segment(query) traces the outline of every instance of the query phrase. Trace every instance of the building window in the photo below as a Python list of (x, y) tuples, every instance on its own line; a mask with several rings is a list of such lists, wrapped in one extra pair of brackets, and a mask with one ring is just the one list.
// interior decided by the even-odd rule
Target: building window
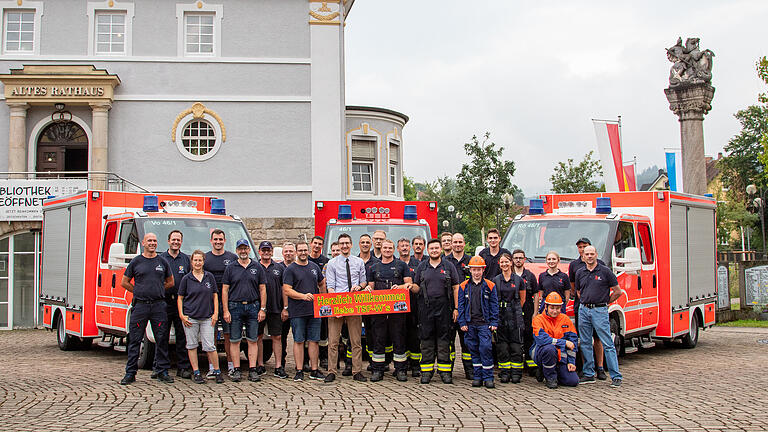
[(185, 14), (186, 23), (185, 34), (186, 54), (213, 54), (213, 37), (214, 33), (213, 22), (213, 15), (209, 14)]
[(202, 156), (206, 155), (213, 150), (216, 144), (216, 137), (214, 129), (207, 121), (201, 120), (195, 120), (186, 125), (182, 132), (182, 144), (185, 150), (194, 156)]
[(389, 195), (398, 195), (398, 167), (400, 158), (399, 155), (399, 144), (390, 142), (389, 147)]
[(111, 56), (132, 55), (132, 23), (134, 15), (134, 6), (132, 2), (120, 2), (110, 0), (106, 1), (88, 1), (89, 31), (88, 55)]
[(34, 48), (34, 11), (9, 11), (5, 13), (5, 52), (33, 52)]
[(178, 55), (183, 56), (219, 56), (221, 43), (221, 23), (223, 11), (223, 5), (209, 5), (204, 2), (199, 1), (191, 4), (177, 4), (177, 19), (179, 24)]
[(352, 178), (352, 192), (375, 193), (376, 187), (374, 180), (375, 176), (374, 168), (376, 159), (376, 141), (364, 139), (353, 139), (352, 140), (352, 156), (351, 154), (352, 168), (351, 172)]
[(353, 179), (352, 183), (354, 192), (373, 192), (373, 163), (352, 163), (352, 175)]

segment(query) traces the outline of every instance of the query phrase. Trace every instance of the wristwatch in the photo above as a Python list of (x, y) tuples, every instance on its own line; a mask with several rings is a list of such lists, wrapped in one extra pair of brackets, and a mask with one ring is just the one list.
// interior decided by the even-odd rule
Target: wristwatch
[(283, 308), (284, 310), (288, 310), (288, 306), (284, 306)]
[(264, 312), (266, 312), (266, 307), (261, 307), (260, 310)]

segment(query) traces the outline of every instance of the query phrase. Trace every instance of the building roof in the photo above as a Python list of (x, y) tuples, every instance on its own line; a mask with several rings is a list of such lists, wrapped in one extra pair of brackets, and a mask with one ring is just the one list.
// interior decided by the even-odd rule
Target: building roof
[(347, 112), (352, 111), (366, 111), (387, 114), (397, 117), (403, 120), (403, 125), (409, 121), (409, 117), (406, 115), (396, 111), (384, 108), (377, 107), (361, 106), (355, 106), (349, 105), (345, 107)]

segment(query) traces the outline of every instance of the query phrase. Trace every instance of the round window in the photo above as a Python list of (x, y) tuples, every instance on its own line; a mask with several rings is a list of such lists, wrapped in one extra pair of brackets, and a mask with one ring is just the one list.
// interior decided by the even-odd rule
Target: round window
[(204, 156), (213, 150), (216, 144), (216, 136), (214, 128), (206, 121), (202, 120), (196, 120), (187, 124), (182, 131), (182, 144), (185, 150), (194, 156)]

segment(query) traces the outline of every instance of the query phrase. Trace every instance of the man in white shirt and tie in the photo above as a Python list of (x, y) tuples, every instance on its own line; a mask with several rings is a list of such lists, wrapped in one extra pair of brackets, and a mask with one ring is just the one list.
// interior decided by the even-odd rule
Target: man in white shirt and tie
[[(342, 233), (338, 239), (341, 254), (331, 259), (325, 266), (326, 278), (326, 285), (329, 293), (349, 292), (360, 291), (366, 286), (366, 274), (365, 263), (361, 258), (351, 255), (352, 239), (348, 234)], [(342, 326), (346, 322), (349, 334), (349, 338), (352, 351), (352, 372), (354, 381), (366, 382), (367, 378), (362, 374), (362, 348), (361, 344), (362, 322), (361, 316), (328, 317), (328, 335), (329, 339), (328, 356), (328, 373), (324, 381), (329, 383), (336, 379), (337, 372), (336, 367), (338, 359), (338, 349)]]

